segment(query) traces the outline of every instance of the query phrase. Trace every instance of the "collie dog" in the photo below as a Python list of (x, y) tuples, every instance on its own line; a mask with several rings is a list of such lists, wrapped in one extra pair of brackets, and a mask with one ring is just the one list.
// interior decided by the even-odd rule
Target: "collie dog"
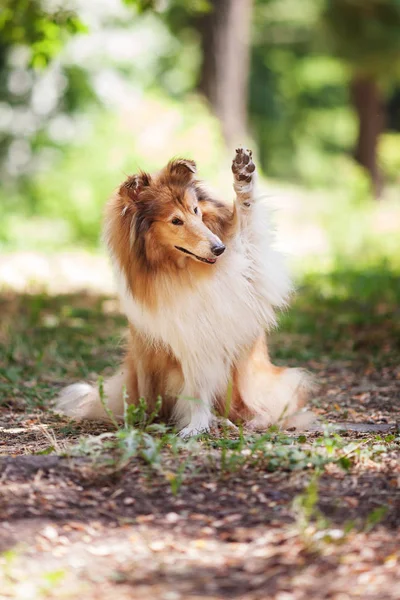
[[(274, 423), (290, 426), (304, 426), (304, 419), (298, 414), (313, 386), (310, 377), (301, 369), (277, 367), (270, 363), (265, 331), (276, 325), (275, 308), (286, 306), (291, 287), (281, 256), (272, 246), (268, 209), (254, 194), (255, 170), (251, 151), (239, 148), (232, 163), (235, 197), (232, 205), (216, 200), (196, 176), (196, 165), (192, 160), (174, 159), (156, 175), (141, 173), (129, 177), (119, 188), (106, 207), (104, 234), (115, 273), (122, 306), (129, 323), (129, 334), (125, 359), (119, 371), (104, 383), (105, 400), (117, 419), (123, 417), (125, 396), (131, 404), (143, 397), (151, 410), (158, 396), (162, 398), (161, 417), (173, 421), (183, 438), (208, 431), (215, 418), (213, 410), (233, 420), (239, 419), (256, 428), (266, 428)], [(107, 418), (97, 387), (78, 382), (65, 389), (57, 400), (57, 409), (75, 418), (100, 419)]]

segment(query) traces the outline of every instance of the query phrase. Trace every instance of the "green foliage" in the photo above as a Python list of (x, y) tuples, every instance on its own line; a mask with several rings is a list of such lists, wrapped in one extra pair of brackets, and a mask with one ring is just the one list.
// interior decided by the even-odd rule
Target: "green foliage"
[(129, 404), (127, 402), (126, 389), (123, 393), (124, 397), (124, 427), (127, 429), (134, 427), (141, 429), (145, 429), (151, 426), (160, 413), (162, 405), (162, 398), (158, 397), (153, 410), (149, 414), (147, 404), (144, 398), (140, 398), (137, 405)]
[(376, 508), (368, 515), (365, 529), (368, 533), (370, 531), (383, 520), (386, 515), (388, 511), (388, 506), (380, 506)]
[(117, 420), (116, 420), (112, 411), (108, 406), (104, 391), (104, 382), (102, 377), (100, 377), (98, 383), (98, 388), (100, 401), (103, 408), (106, 413), (108, 418), (113, 424), (118, 431), (119, 427)]
[(336, 54), (350, 63), (357, 72), (385, 81), (390, 81), (391, 77), (400, 75), (400, 64), (398, 59), (400, 48), (400, 3), (396, 0), (370, 0), (363, 2), (351, 0), (326, 0), (326, 7), (322, 17), (326, 32)]
[[(2, 181), (0, 200), (4, 214), (16, 207), (27, 215), (33, 208), (33, 199), (25, 192), (33, 173), (41, 169), (46, 152), (54, 153), (65, 144), (56, 142), (50, 131), (54, 118), (60, 115), (64, 125), (58, 126), (59, 132), (72, 122), (74, 111), (94, 101), (94, 95), (83, 67), (64, 64), (60, 58), (61, 52), (70, 38), (87, 30), (75, 11), (58, 3), (50, 3), (43, 0), (4, 0), (0, 14), (0, 173)], [(0, 226), (0, 240), (7, 225)]]
[(45, 67), (55, 55), (59, 53), (65, 42), (66, 36), (86, 31), (86, 28), (74, 12), (56, 5), (52, 11), (50, 3), (46, 5), (42, 0), (3, 0), (0, 15), (0, 28), (3, 46), (26, 45), (30, 47), (31, 53), (31, 63), (33, 67)]
[[(216, 123), (202, 103), (195, 98), (190, 99), (183, 109), (179, 103), (149, 93), (136, 109), (139, 118), (129, 125), (105, 111), (92, 109), (91, 120), (82, 121), (82, 128), (87, 132), (54, 157), (49, 164), (24, 183), (20, 191), (13, 194), (0, 193), (0, 202), (3, 208), (2, 220), (0, 224), (0, 244), (45, 249), (53, 249), (77, 244), (95, 247), (99, 245), (102, 215), (105, 202), (125, 177), (141, 168), (154, 171), (174, 155), (185, 155), (195, 157), (205, 178), (215, 178), (219, 174), (214, 165), (221, 160), (222, 144)], [(152, 132), (154, 127), (159, 128), (159, 135), (155, 139)], [(163, 123), (169, 123), (168, 127), (163, 130)], [(31, 217), (28, 221), (23, 217), (27, 214)]]
[[(347, 263), (337, 263), (335, 269), (325, 274), (312, 272), (304, 277), (296, 302), (297, 309), (281, 316), (281, 325), (286, 331), (296, 335), (289, 343), (276, 346), (275, 355), (285, 360), (294, 353), (302, 360), (313, 358), (319, 360), (325, 356), (357, 359), (368, 364), (378, 364), (382, 361), (394, 364), (400, 360), (400, 329), (396, 313), (400, 300), (400, 286), (399, 269), (395, 269), (384, 263), (368, 266), (362, 265), (358, 268)], [(333, 327), (332, 315), (335, 315)]]
[(309, 0), (300, 4), (292, 1), (269, 0), (255, 4), (254, 36), (250, 85), (250, 119), (253, 134), (259, 146), (262, 165), (268, 174), (286, 179), (300, 176), (308, 184), (326, 184), (331, 170), (328, 165), (328, 158), (348, 150), (351, 146), (355, 132), (354, 122), (348, 107), (348, 73), (340, 61), (325, 51), (319, 39), (318, 31), (323, 3)]
[(351, 109), (349, 82), (354, 74), (372, 77), (382, 83), (386, 95), (400, 82), (399, 48), (400, 44), (400, 6), (397, 0), (373, 0), (366, 2), (347, 0), (307, 0), (300, 3), (290, 0), (259, 0), (255, 5), (254, 33), (250, 85), (250, 118), (252, 133), (258, 144), (263, 167), (268, 174), (281, 178), (301, 178), (306, 184), (327, 186), (336, 170), (332, 166), (332, 159), (352, 151), (357, 133), (357, 122)]
[(400, 138), (399, 134), (391, 133), (387, 133), (381, 136), (378, 154), (379, 158), (379, 163), (386, 180), (390, 181), (398, 186), (400, 183)]
[(0, 581), (5, 597), (14, 598), (20, 596), (20, 591), (24, 584), (28, 584), (31, 597), (38, 598), (47, 598), (54, 593), (56, 594), (67, 574), (66, 570), (60, 569), (40, 572), (38, 580), (32, 583), (31, 577), (21, 570), (18, 566), (18, 561), (23, 559), (23, 546), (19, 545), (10, 550), (0, 553)]
[[(217, 461), (215, 452), (210, 452), (209, 461), (213, 468), (220, 470), (223, 475), (239, 471), (250, 466), (263, 469), (270, 472), (279, 471), (290, 471), (311, 470), (318, 472), (330, 463), (336, 463), (345, 470), (352, 466), (355, 459), (360, 457), (360, 453), (357, 453), (358, 447), (352, 445), (338, 435), (333, 433), (326, 427), (324, 435), (310, 444), (306, 436), (292, 437), (280, 432), (277, 427), (273, 426), (264, 434), (245, 435), (241, 429), (238, 437), (232, 438), (225, 433), (221, 438), (208, 437), (204, 442), (208, 447), (220, 450)], [(377, 457), (379, 451), (372, 450), (368, 447), (368, 458)], [(305, 448), (300, 448), (299, 444), (306, 444)]]
[(87, 438), (82, 438), (78, 444), (73, 446), (67, 450), (67, 455), (78, 456), (85, 455), (97, 462), (117, 470), (122, 469), (129, 461), (137, 459), (143, 462), (144, 466), (150, 468), (150, 476), (155, 473), (167, 481), (173, 495), (177, 495), (184, 481), (187, 472), (193, 470), (193, 457), (198, 451), (198, 444), (195, 439), (183, 440), (164, 423), (156, 422), (162, 403), (162, 398), (158, 399), (153, 410), (149, 413), (147, 404), (144, 399), (140, 399), (137, 405), (128, 405), (124, 391), (124, 422), (120, 425), (116, 420), (107, 405), (107, 400), (100, 380), (100, 393), (102, 404), (106, 411), (110, 420), (117, 429), (116, 433), (105, 433)]
[[(99, 6), (93, 12), (93, 30), (81, 38), (84, 12), (59, 3), (53, 4), (42, 1), (4, 0), (0, 17), (0, 173), (2, 181), (0, 192), (0, 249), (27, 248), (51, 250), (79, 245), (98, 247), (103, 203), (125, 175), (140, 168), (156, 169), (174, 154), (189, 154), (198, 160), (202, 176), (220, 184), (225, 156), (218, 123), (200, 100), (191, 95), (197, 84), (201, 60), (198, 28), (202, 16), (212, 9), (212, 2), (204, 0), (183, 1), (129, 0), (103, 14)], [(373, 215), (370, 183), (364, 171), (356, 165), (350, 153), (357, 133), (357, 122), (349, 102), (348, 85), (362, 55), (364, 65), (373, 68), (378, 64), (387, 90), (396, 85), (399, 5), (393, 0), (372, 0), (368, 2), (317, 0), (254, 0), (254, 13), (249, 101), (251, 131), (259, 151), (257, 159), (266, 175), (298, 182), (319, 197), (310, 216), (329, 237), (328, 255), (348, 261), (357, 256), (387, 258), (399, 251), (393, 235), (372, 231)], [(398, 196), (400, 161), (400, 135), (391, 132), (381, 138), (378, 157), (385, 179), (393, 185), (394, 203)], [(128, 33), (134, 48), (134, 58), (124, 56), (125, 41), (118, 42), (115, 52), (89, 54), (97, 32), (107, 40), (109, 35)], [(40, 91), (40, 83), (52, 73), (58, 75), (48, 89), (58, 95), (48, 112), (39, 115), (32, 96), (44, 100), (49, 90)], [(116, 83), (118, 101), (102, 98), (98, 82), (106, 74), (112, 76), (111, 90)], [(72, 58), (64, 44), (75, 36), (83, 43), (78, 58)], [(19, 88), (9, 84), (20, 80), (26, 83)], [(15, 123), (27, 123), (16, 132)]]
[[(12, 245), (16, 229), (23, 242), (29, 245), (28, 235), (19, 216), (38, 234), (32, 245), (46, 244), (46, 233), (54, 237), (47, 247), (68, 245), (78, 240), (94, 246), (98, 238), (101, 204), (124, 172), (140, 166), (158, 166), (164, 159), (166, 144), (155, 144), (151, 160), (146, 151), (146, 130), (155, 122), (151, 135), (156, 137), (165, 125), (156, 118), (161, 103), (153, 102), (154, 97), (163, 98), (162, 104), (176, 103), (175, 120), (182, 113), (187, 133), (201, 145), (206, 111), (193, 110), (193, 118), (199, 118), (199, 128), (187, 127), (188, 115), (193, 105), (190, 95), (196, 89), (202, 59), (198, 32), (202, 16), (214, 8), (211, 0), (168, 0), (128, 0), (103, 15), (101, 6), (94, 9), (92, 32), (84, 26), (82, 9), (42, 1), (4, 0), (0, 17), (0, 114), (3, 108), (6, 122), (0, 137), (1, 203), (0, 243)], [(356, 134), (356, 120), (350, 106), (348, 85), (355, 67), (379, 70), (388, 91), (398, 82), (399, 6), (396, 0), (372, 0), (368, 2), (317, 0), (254, 0), (254, 13), (249, 101), (251, 131), (259, 151), (260, 164), (267, 175), (300, 181), (314, 189), (336, 187), (339, 172), (343, 183), (341, 190), (352, 203), (355, 196), (362, 202), (370, 196), (368, 180), (349, 156)], [(40, 116), (32, 105), (32, 95), (41, 79), (58, 71), (58, 80), (52, 84), (58, 95), (53, 108)], [(135, 50), (133, 59), (124, 57), (125, 42), (121, 41), (114, 52), (90, 56), (90, 45), (95, 42), (96, 31), (106, 39), (115, 32), (129, 33)], [(384, 176), (398, 185), (399, 140), (392, 134), (381, 141), (380, 155)], [(121, 113), (121, 120), (114, 114), (113, 101), (104, 100), (94, 83), (105, 74), (112, 74), (121, 98), (128, 94), (123, 110), (121, 101), (115, 111)], [(87, 31), (81, 62), (64, 51), (66, 41)], [(52, 127), (58, 116), (63, 117), (57, 131), (63, 133), (63, 119), (70, 119), (73, 133), (64, 138), (52, 135)], [(142, 95), (148, 97), (149, 109), (146, 118), (136, 113), (136, 98)], [(217, 143), (221, 152), (218, 123), (214, 120), (209, 147)], [(21, 122), (22, 114), (28, 123), (23, 131), (14, 132), (14, 123)], [(186, 149), (183, 135), (171, 151)], [(126, 132), (131, 121), (139, 124), (133, 136)], [(25, 62), (15, 58), (22, 51), (26, 53)], [(26, 82), (19, 88), (9, 82)], [(119, 151), (126, 159), (115, 158)]]
[(212, 0), (168, 0), (164, 1), (156, 0), (124, 0), (124, 3), (129, 6), (133, 6), (141, 13), (148, 11), (155, 11), (161, 13), (167, 13), (171, 19), (171, 13), (176, 13), (180, 12), (180, 18), (185, 17), (187, 18), (187, 15), (196, 15), (205, 13), (212, 10)]
[(304, 528), (309, 525), (311, 519), (320, 516), (317, 506), (319, 494), (318, 493), (318, 476), (313, 476), (306, 487), (303, 493), (297, 496), (294, 501), (294, 509), (297, 513), (301, 527)]

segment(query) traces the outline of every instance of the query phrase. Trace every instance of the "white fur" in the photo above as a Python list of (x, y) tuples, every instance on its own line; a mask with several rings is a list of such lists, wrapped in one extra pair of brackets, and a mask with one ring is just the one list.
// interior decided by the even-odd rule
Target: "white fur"
[(240, 391), (242, 396), (248, 400), (257, 416), (247, 424), (251, 427), (264, 430), (273, 424), (285, 425), (287, 427), (303, 428), (315, 419), (312, 413), (298, 409), (298, 398), (307, 395), (314, 387), (313, 381), (307, 373), (301, 369), (291, 368), (285, 369), (271, 377), (267, 370), (253, 370), (249, 364), (248, 372), (241, 379)]
[[(73, 384), (65, 388), (57, 399), (55, 411), (66, 414), (75, 419), (99, 419), (103, 420), (108, 418), (100, 400), (100, 395), (97, 387), (82, 382)], [(117, 419), (123, 419), (123, 390), (126, 385), (126, 375), (123, 369), (121, 370), (104, 382), (104, 398), (108, 407)]]
[[(217, 395), (226, 394), (233, 363), (237, 362), (244, 348), (251, 346), (263, 330), (276, 324), (274, 308), (285, 306), (291, 287), (281, 256), (272, 246), (268, 208), (263, 201), (256, 201), (250, 210), (240, 207), (240, 195), (251, 193), (251, 183), (235, 187), (239, 202), (240, 231), (216, 264), (210, 266), (210, 277), (197, 281), (183, 294), (177, 295), (173, 283), (167, 277), (159, 282), (160, 294), (166, 299), (156, 312), (149, 310), (133, 297), (124, 274), (111, 253), (119, 293), (124, 311), (130, 323), (152, 344), (169, 348), (181, 364), (184, 383), (182, 388), (181, 378), (171, 378), (169, 382), (170, 393), (178, 397), (173, 416), (183, 436), (208, 430), (211, 422), (213, 402)], [(76, 384), (66, 389), (57, 403), (58, 409), (74, 417), (104, 418), (104, 411), (99, 402), (97, 390), (85, 384)], [(299, 370), (289, 370), (268, 392), (268, 419), (272, 422), (277, 421), (287, 405), (288, 413), (293, 412), (292, 400), (296, 386), (301, 385)], [(117, 415), (122, 413), (122, 387), (125, 381), (122, 371), (105, 384), (110, 409)], [(139, 376), (139, 396), (146, 396), (146, 379)], [(265, 408), (266, 397), (251, 399), (254, 404)], [(141, 370), (140, 357), (136, 357), (138, 374)]]
[[(232, 364), (238, 359), (244, 347), (250, 345), (264, 329), (276, 325), (274, 307), (285, 305), (290, 289), (290, 284), (280, 255), (272, 248), (269, 230), (269, 214), (266, 205), (261, 201), (256, 203), (249, 217), (250, 223), (238, 235), (215, 265), (210, 266), (210, 277), (193, 282), (193, 287), (183, 294), (177, 295), (172, 282), (167, 278), (160, 283), (162, 297), (169, 299), (154, 313), (133, 298), (125, 277), (114, 258), (113, 264), (123, 309), (130, 323), (145, 336), (150, 344), (159, 345), (169, 348), (181, 364), (185, 386), (170, 391), (181, 398), (175, 405), (174, 419), (179, 428), (185, 428), (185, 434), (207, 430), (210, 424), (211, 410), (215, 397), (220, 394), (225, 394), (231, 373)], [(139, 389), (139, 396), (145, 395), (145, 389)], [(197, 403), (184, 398), (199, 399)]]

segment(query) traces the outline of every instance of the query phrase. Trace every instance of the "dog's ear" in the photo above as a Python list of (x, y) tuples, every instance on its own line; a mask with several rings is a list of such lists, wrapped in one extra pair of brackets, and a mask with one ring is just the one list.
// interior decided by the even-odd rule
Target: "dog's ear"
[(183, 183), (189, 183), (193, 178), (197, 171), (196, 163), (192, 160), (188, 159), (174, 159), (169, 162), (165, 171), (166, 175), (178, 180)]
[(126, 201), (130, 203), (134, 203), (138, 200), (140, 193), (143, 189), (151, 184), (151, 177), (148, 173), (140, 172), (139, 174), (133, 175), (128, 177), (119, 188), (119, 193), (122, 198)]

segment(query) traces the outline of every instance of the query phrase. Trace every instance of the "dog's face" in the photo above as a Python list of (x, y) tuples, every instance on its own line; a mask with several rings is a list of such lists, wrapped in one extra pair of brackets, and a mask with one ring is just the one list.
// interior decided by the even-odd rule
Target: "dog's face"
[(183, 267), (187, 259), (212, 265), (224, 251), (225, 247), (221, 240), (203, 223), (201, 210), (194, 183), (195, 164), (191, 161), (178, 160), (172, 162), (154, 179), (145, 173), (128, 179), (120, 189), (120, 194), (125, 196), (128, 202), (124, 210), (132, 216), (134, 251), (152, 265), (168, 259)]
[(226, 248), (221, 241), (202, 221), (201, 208), (194, 190), (189, 188), (181, 190), (168, 187), (162, 191), (164, 209), (152, 225), (152, 236), (155, 243), (163, 247), (169, 255), (177, 260), (181, 259), (182, 255), (191, 259), (213, 265)]

